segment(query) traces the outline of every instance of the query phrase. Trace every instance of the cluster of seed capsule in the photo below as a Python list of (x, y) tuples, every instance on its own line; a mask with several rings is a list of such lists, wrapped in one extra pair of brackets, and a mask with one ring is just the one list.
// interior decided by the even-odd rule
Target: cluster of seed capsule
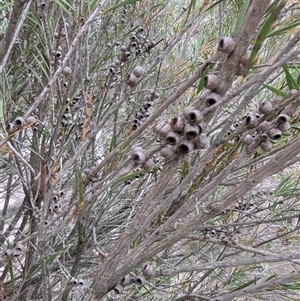
[(37, 117), (35, 116), (30, 116), (25, 119), (22, 117), (18, 117), (13, 121), (15, 122), (8, 123), (6, 126), (6, 130), (8, 134), (12, 134), (18, 130), (20, 130), (26, 126), (31, 125), (32, 125), (37, 122)]
[(10, 249), (6, 249), (5, 253), (6, 257), (17, 257), (21, 255), (25, 252), (25, 247), (22, 242), (18, 241), (20, 242), (17, 242), (14, 248)]
[(155, 166), (155, 161), (154, 157), (150, 156), (149, 157), (143, 147), (139, 146), (134, 146), (130, 153), (130, 157), (134, 164), (147, 172), (151, 172)]
[(243, 211), (247, 211), (251, 209), (255, 206), (254, 203), (250, 202), (239, 201), (234, 207), (235, 208), (228, 208), (222, 211), (222, 214), (229, 214), (227, 213), (237, 211), (239, 212)]
[[(263, 151), (267, 152), (272, 149), (272, 141), (277, 140), (281, 138), (283, 133), (288, 131), (290, 127), (290, 117), (286, 114), (280, 114), (271, 121), (265, 120), (261, 122), (259, 116), (254, 114), (248, 114), (245, 118), (245, 125), (249, 128), (254, 128), (255, 132), (251, 134), (247, 134), (243, 139), (244, 144), (249, 145), (253, 143), (253, 142), (257, 144)], [(259, 108), (259, 112), (267, 117), (272, 111), (272, 104), (269, 102), (263, 102)]]
[(52, 215), (57, 214), (61, 213), (61, 199), (64, 195), (64, 193), (65, 192), (61, 191), (54, 190), (52, 196), (52, 203), (50, 207), (49, 208), (49, 212), (50, 216), (54, 216)]
[[(54, 49), (51, 54), (52, 54), (53, 59), (50, 61), (50, 65), (53, 66), (60, 66), (62, 62), (62, 47), (60, 46), (58, 46), (56, 50)], [(62, 71), (62, 74), (66, 77), (70, 76), (72, 72), (72, 70), (69, 66), (65, 66)], [(67, 86), (66, 84), (65, 86)]]
[(142, 268), (142, 272), (140, 275), (133, 277), (129, 275), (126, 275), (120, 282), (115, 285), (113, 289), (116, 294), (122, 294), (124, 290), (124, 287), (127, 286), (134, 284), (136, 284), (139, 286), (145, 285), (149, 279), (153, 276), (155, 272), (154, 268), (151, 264), (147, 263), (145, 264), (144, 264)]
[(182, 154), (187, 154), (195, 149), (204, 149), (208, 147), (209, 142), (209, 138), (203, 134), (207, 127), (207, 123), (205, 122), (204, 117), (200, 110), (198, 110), (193, 107), (188, 107), (183, 112), (182, 116), (174, 117), (169, 123), (165, 124), (158, 124), (154, 129), (155, 132), (160, 135), (161, 138), (164, 138), (167, 144), (160, 152), (161, 156), (165, 158), (171, 157), (176, 152)]
[[(44, 222), (44, 225), (48, 227), (49, 223), (54, 216), (55, 215), (60, 214), (62, 209), (61, 206), (61, 199), (64, 195), (64, 193), (65, 192), (61, 191), (54, 190), (52, 196), (50, 206), (48, 210), (48, 213), (47, 218)], [(33, 215), (39, 222), (42, 218), (43, 210), (43, 208), (39, 208), (35, 206), (34, 208), (33, 206)], [(47, 231), (51, 231), (55, 229), (47, 228)]]
[[(154, 166), (157, 166), (157, 171), (162, 171), (163, 167), (163, 165), (159, 165), (160, 161), (161, 161), (159, 156), (154, 155), (150, 158), (153, 160), (150, 162), (151, 164), (147, 163), (146, 162), (146, 167), (147, 169), (143, 168), (145, 167), (145, 165), (143, 165), (140, 167), (138, 167), (133, 170), (133, 174), (137, 173), (136, 174), (134, 177), (135, 178), (127, 179), (124, 183), (125, 185), (129, 185), (133, 183), (133, 181), (141, 178), (142, 176), (143, 178), (143, 173), (140, 173), (138, 172), (143, 170), (143, 169), (150, 173), (154, 172), (153, 171)], [(152, 168), (152, 161), (155, 162)], [(147, 168), (148, 164), (151, 169)]]
[(204, 239), (217, 239), (224, 243), (228, 244), (231, 241), (236, 239), (236, 235), (238, 233), (235, 231), (231, 231), (223, 227), (218, 227), (216, 228), (206, 228), (202, 231), (203, 233)]
[[(229, 37), (225, 37), (221, 39), (220, 40), (218, 44), (218, 50), (226, 54), (230, 54), (235, 48), (236, 44), (233, 38)], [(249, 60), (251, 55), (251, 51), (249, 48), (241, 58), (236, 72), (236, 75), (245, 75), (249, 62)]]
[(64, 113), (62, 114), (61, 123), (62, 127), (68, 127), (72, 125), (73, 123), (73, 114), (76, 112), (80, 102), (82, 94), (82, 90), (78, 91), (75, 97), (71, 100), (68, 98), (66, 101), (66, 107)]
[(126, 18), (129, 10), (130, 9), (130, 5), (126, 4), (122, 7), (121, 21), (124, 23), (126, 22)]
[(119, 48), (121, 52), (120, 59), (121, 62), (125, 62), (132, 58), (132, 56), (139, 56), (143, 54), (148, 54), (155, 45), (154, 41), (146, 37), (144, 28), (140, 26), (135, 33), (132, 33), (129, 38), (129, 42), (125, 45), (125, 44), (120, 45), (122, 44), (118, 41), (115, 41), (114, 44), (109, 43), (106, 45), (110, 48), (114, 46)]
[(82, 286), (86, 283), (85, 282), (82, 278), (78, 279), (74, 277), (72, 277), (69, 281), (69, 284), (73, 287)]
[(126, 82), (130, 87), (132, 87), (136, 86), (138, 82), (140, 77), (143, 75), (145, 70), (144, 69), (142, 66), (136, 66), (132, 71), (127, 77)]
[(137, 31), (130, 36), (129, 40), (130, 40), (128, 44), (126, 45), (121, 45), (120, 48), (121, 52), (122, 50), (121, 61), (128, 61), (133, 55), (138, 56), (149, 53), (150, 51), (154, 46), (154, 42), (151, 40), (147, 39), (147, 38), (144, 34), (144, 29), (143, 27), (139, 27)]
[[(107, 47), (117, 47), (121, 52), (118, 58), (113, 60), (109, 65), (108, 68), (110, 76), (108, 81), (105, 82), (105, 86), (110, 88), (114, 88), (114, 83), (120, 78), (121, 70), (127, 61), (131, 60), (134, 56), (136, 57), (140, 56), (147, 55), (150, 51), (155, 45), (153, 41), (146, 38), (144, 34), (144, 27), (139, 27), (136, 33), (131, 34), (129, 39), (129, 43), (125, 45), (121, 45), (119, 41), (114, 42), (114, 44), (108, 43)], [(137, 84), (137, 79), (143, 74), (144, 70), (141, 66), (134, 68), (134, 71), (129, 74), (126, 80), (127, 84), (132, 87)]]
[(58, 46), (57, 49), (53, 49), (51, 53), (52, 54), (52, 58), (54, 58), (50, 61), (50, 65), (53, 66), (60, 66), (62, 62), (61, 60), (62, 58), (62, 47), (60, 46)]
[(150, 95), (146, 96), (145, 102), (143, 104), (135, 115), (134, 119), (130, 122), (132, 130), (134, 131), (135, 130), (144, 122), (145, 122), (147, 118), (151, 115), (153, 111), (153, 107), (154, 101), (160, 97), (160, 94), (157, 92), (153, 90), (154, 91), (150, 91)]
[[(272, 147), (272, 141), (280, 139), (283, 133), (287, 131), (290, 127), (289, 118), (288, 114), (281, 114), (271, 121), (268, 121), (268, 115), (272, 113), (273, 109), (273, 106), (271, 102), (266, 101), (261, 104), (259, 108), (259, 113), (250, 113), (242, 117), (242, 119), (231, 126), (228, 134), (232, 133), (242, 126), (248, 129), (256, 129), (250, 134), (246, 134), (243, 138), (243, 143), (246, 145), (250, 145), (254, 143), (260, 147), (264, 152), (270, 151)], [(229, 37), (225, 37), (220, 40), (218, 46), (218, 50), (228, 54), (234, 50), (235, 46), (235, 41)], [(213, 92), (216, 90), (219, 84), (218, 76), (214, 74), (209, 74), (204, 80), (205, 87)], [(244, 75), (245, 71), (248, 67), (251, 51), (247, 50), (245, 54), (241, 58), (238, 68), (237, 75)], [(261, 114), (265, 117), (263, 121), (261, 119)]]
[[(211, 73), (204, 77), (204, 87), (207, 89), (202, 97), (203, 101), (196, 105), (200, 108), (190, 107), (186, 108), (181, 116), (175, 117), (168, 123), (159, 123), (154, 129), (154, 131), (166, 140), (167, 144), (160, 152), (162, 157), (167, 158), (176, 153), (183, 154), (187, 154), (194, 150), (205, 149), (209, 146), (209, 138), (204, 133), (207, 127), (207, 122), (209, 122), (209, 118), (210, 108), (214, 108), (221, 103), (221, 95), (216, 92), (219, 85), (219, 80), (217, 74)], [(232, 52), (235, 47), (235, 41), (231, 38), (222, 38), (218, 45), (218, 50), (227, 54)], [(246, 64), (246, 57), (242, 58), (241, 63)]]

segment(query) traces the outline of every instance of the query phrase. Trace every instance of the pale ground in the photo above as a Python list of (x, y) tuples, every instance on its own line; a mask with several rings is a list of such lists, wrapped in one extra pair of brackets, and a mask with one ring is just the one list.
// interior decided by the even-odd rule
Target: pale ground
[[(16, 212), (22, 204), (24, 198), (24, 194), (21, 185), (18, 185), (13, 189), (8, 208), (8, 210), (7, 214), (10, 215)], [(4, 183), (0, 185), (0, 213), (2, 216), (2, 211), (5, 203), (6, 193), (6, 184)]]

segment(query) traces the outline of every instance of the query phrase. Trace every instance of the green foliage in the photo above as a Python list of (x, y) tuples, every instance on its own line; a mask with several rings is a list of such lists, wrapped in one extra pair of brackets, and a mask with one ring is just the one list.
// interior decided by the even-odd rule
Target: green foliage
[[(220, 37), (237, 37), (242, 29), (252, 0), (216, 1), (139, 1), (135, 0), (115, 1), (81, 1), (57, 0), (24, 4), (17, 12), (18, 19), (29, 7), (24, 23), (9, 24), (9, 16), (13, 14), (13, 1), (0, 2), (0, 34), (7, 34), (8, 25), (15, 31), (21, 29), (9, 49), (5, 38), (1, 39), (0, 58), (4, 70), (0, 76), (0, 155), (2, 197), (0, 211), (0, 299), (11, 300), (69, 300), (114, 299), (116, 287), (126, 275), (131, 279), (119, 298), (123, 300), (170, 300), (198, 298), (213, 300), (240, 300), (246, 290), (250, 298), (278, 299), (278, 294), (298, 291), (297, 277), (280, 283), (276, 292), (267, 282), (286, 278), (284, 273), (277, 273), (274, 263), (290, 265), (298, 245), (292, 235), (298, 235), (299, 219), (298, 176), (297, 172), (299, 136), (299, 105), (297, 98), (300, 82), (298, 59), (294, 54), (299, 20), (299, 3), (295, 1), (273, 1), (251, 30), (253, 39), (242, 50), (252, 49), (247, 73), (240, 76), (232, 74), (241, 63), (234, 52), (224, 54), (216, 50)], [(175, 130), (178, 139), (169, 157), (160, 151), (169, 143), (159, 125), (167, 127), (174, 116), (181, 117), (188, 106), (200, 111), (203, 116), (194, 122), (185, 116), (182, 128)], [(271, 140), (269, 130), (281, 126), (277, 119), (280, 114), (288, 114), (290, 127), (283, 128), (281, 138)], [(146, 282), (139, 286), (135, 277), (144, 273), (145, 264), (152, 265), (156, 273), (146, 276)], [(16, 117), (37, 117), (37, 122), (22, 125), (11, 131), (9, 126), (16, 126)], [(20, 255), (6, 258), (5, 249), (15, 249), (19, 241), (25, 246)], [(220, 82), (210, 92), (204, 79), (210, 74), (215, 74)], [(129, 84), (128, 77), (138, 65), (144, 69), (134, 84)], [(187, 135), (187, 124), (199, 129), (200, 121), (203, 132), (194, 138)], [(179, 146), (183, 140), (198, 148), (184, 155)], [(265, 100), (273, 103), (273, 109), (267, 113), (259, 113), (258, 109)], [(141, 147), (140, 157), (133, 161), (131, 153), (132, 147)], [(70, 285), (72, 277), (85, 280), (83, 285)], [(271, 143), (271, 149), (263, 150), (262, 144), (267, 141)], [(259, 128), (264, 120), (270, 123), (267, 129)], [(247, 134), (254, 141), (248, 145), (244, 140)], [(200, 136), (208, 145), (196, 145)], [(210, 96), (217, 101), (215, 106), (209, 103)], [(262, 283), (266, 285), (264, 289), (255, 290)], [(254, 117), (254, 125), (246, 123)], [(267, 2), (258, 1), (257, 5), (261, 6)], [(279, 68), (272, 68), (274, 60)], [(2, 60), (7, 52), (8, 61)]]

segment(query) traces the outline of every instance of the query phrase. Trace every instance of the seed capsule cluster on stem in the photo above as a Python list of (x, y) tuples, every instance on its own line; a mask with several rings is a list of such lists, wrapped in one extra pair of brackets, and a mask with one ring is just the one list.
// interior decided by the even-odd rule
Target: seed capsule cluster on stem
[(146, 284), (154, 274), (155, 270), (153, 266), (149, 263), (145, 263), (142, 268), (142, 273), (136, 276), (127, 275), (119, 282), (113, 287), (114, 292), (117, 294), (122, 294), (124, 290), (124, 287), (127, 286), (135, 284), (139, 286), (142, 286)]

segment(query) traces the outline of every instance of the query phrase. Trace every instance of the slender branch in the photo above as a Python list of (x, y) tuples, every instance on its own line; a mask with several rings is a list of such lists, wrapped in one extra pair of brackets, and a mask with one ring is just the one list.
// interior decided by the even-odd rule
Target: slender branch
[(250, 259), (234, 259), (214, 262), (206, 264), (187, 265), (176, 268), (164, 269), (157, 271), (153, 277), (167, 277), (167, 276), (171, 277), (182, 273), (197, 272), (207, 270), (220, 268), (240, 266), (249, 265), (256, 265), (262, 263), (288, 262), (295, 260), (300, 260), (300, 253), (293, 254), (270, 255), (262, 256), (257, 256)]
[[(11, 51), (19, 33), (22, 28), (23, 24), (25, 20), (31, 4), (32, 0), (15, 0), (14, 3), (13, 9), (10, 15), (9, 23), (8, 24), (5, 37), (2, 41), (0, 48), (0, 74), (2, 74), (4, 68)], [(26, 2), (27, 4), (24, 10), (21, 14), (22, 8), (23, 7)], [(18, 21), (20, 14), (21, 18), (19, 22)]]
[(237, 290), (231, 293), (225, 294), (224, 293), (220, 296), (210, 299), (210, 301), (229, 301), (242, 296), (247, 296), (247, 295), (259, 292), (265, 289), (274, 287), (278, 285), (282, 285), (294, 280), (300, 276), (300, 271), (296, 272), (294, 272), (286, 276), (280, 277), (276, 279), (272, 280), (267, 280), (247, 288), (242, 288), (244, 289)]

